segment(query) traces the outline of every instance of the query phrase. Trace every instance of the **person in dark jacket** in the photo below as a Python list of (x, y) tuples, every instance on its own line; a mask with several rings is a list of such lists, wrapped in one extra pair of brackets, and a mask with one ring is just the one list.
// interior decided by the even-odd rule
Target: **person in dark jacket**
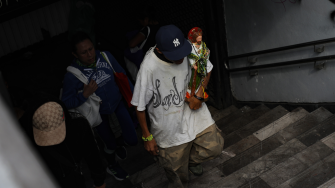
[[(125, 52), (125, 56), (136, 65), (138, 69), (139, 69), (145, 55), (150, 48), (155, 46), (156, 44), (155, 37), (160, 27), (163, 25), (158, 19), (155, 8), (151, 6), (145, 5), (141, 5), (138, 9), (136, 16), (137, 16), (137, 20), (141, 27), (139, 30), (135, 30), (127, 33), (127, 37), (129, 41), (128, 45), (129, 49), (133, 49), (133, 50), (128, 50), (128, 48)], [(141, 54), (134, 54), (134, 52), (129, 52), (134, 50), (134, 49), (134, 48), (142, 46), (143, 45)]]
[[(62, 99), (68, 109), (73, 109), (78, 107), (84, 103), (91, 94), (95, 93), (102, 101), (99, 110), (102, 119), (102, 123), (95, 127), (99, 135), (105, 144), (105, 152), (109, 154), (107, 158), (109, 165), (107, 169), (107, 172), (114, 176), (117, 180), (121, 181), (128, 177), (128, 173), (115, 161), (115, 155), (120, 159), (125, 159), (128, 154), (124, 145), (136, 145), (138, 141), (135, 127), (126, 107), (118, 86), (114, 79), (113, 69), (117, 72), (127, 74), (124, 70), (110, 53), (106, 51), (107, 58), (98, 50), (95, 50), (94, 46), (88, 35), (82, 32), (79, 32), (73, 36), (72, 41), (74, 59), (71, 65), (72, 66), (78, 69), (86, 76), (89, 81), (88, 85), (84, 84), (75, 76), (69, 72), (64, 75)], [(122, 132), (122, 137), (117, 141), (109, 124), (109, 115), (113, 113), (116, 115), (120, 124)], [(133, 86), (129, 79), (128, 81), (131, 91), (133, 91)], [(112, 68), (106, 59), (108, 58), (112, 66)]]
[(53, 176), (62, 188), (71, 188), (75, 187), (82, 188), (86, 187), (84, 178), (81, 171), (81, 166), (80, 164), (83, 158), (88, 165), (92, 179), (96, 188), (105, 188), (106, 184), (104, 182), (106, 175), (105, 167), (99, 154), (99, 149), (97, 145), (92, 131), (86, 119), (82, 118), (72, 119), (63, 103), (53, 96), (43, 93), (36, 93), (30, 96), (22, 96), (28, 94), (21, 89), (10, 88), (9, 92), (11, 96), (17, 117), (22, 128), (30, 140), (32, 145), (48, 168)]

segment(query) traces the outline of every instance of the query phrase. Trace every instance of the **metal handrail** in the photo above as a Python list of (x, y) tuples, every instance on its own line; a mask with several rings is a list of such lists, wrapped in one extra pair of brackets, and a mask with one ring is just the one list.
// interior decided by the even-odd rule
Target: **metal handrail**
[(258, 55), (270, 53), (282, 51), (299, 48), (304, 47), (321, 44), (335, 42), (335, 38), (328, 38), (330, 39), (326, 39), (314, 41), (303, 43), (292, 45), (276, 48), (265, 50), (253, 52), (237, 55), (231, 56), (225, 59), (230, 60), (245, 57), (253, 56)]
[(231, 72), (236, 72), (250, 70), (260, 69), (276, 67), (291, 65), (298, 64), (306, 63), (310, 62), (321, 61), (326, 60), (335, 59), (335, 55), (330, 55), (328, 56), (316, 57), (303, 59), (288, 61), (276, 63), (271, 64), (267, 64), (255, 66), (245, 67), (240, 68), (228, 69), (230, 73)]
[(230, 72), (234, 72), (250, 70), (260, 69), (277, 67), (290, 65), (306, 63), (316, 61), (335, 59), (335, 55), (326, 56), (309, 58), (282, 62), (270, 64), (266, 64), (262, 65), (245, 67), (239, 68), (235, 68), (231, 69), (227, 66), (227, 62), (230, 60), (240, 58), (247, 57), (264, 54), (282, 51), (304, 47), (310, 46), (314, 45), (314, 51), (315, 49), (315, 45), (323, 44), (328, 43), (335, 42), (335, 38), (328, 38), (330, 39), (326, 39), (308, 42), (294, 45), (287, 46), (276, 48), (266, 50), (247, 53), (238, 55), (230, 56), (226, 59), (225, 65), (226, 69)]

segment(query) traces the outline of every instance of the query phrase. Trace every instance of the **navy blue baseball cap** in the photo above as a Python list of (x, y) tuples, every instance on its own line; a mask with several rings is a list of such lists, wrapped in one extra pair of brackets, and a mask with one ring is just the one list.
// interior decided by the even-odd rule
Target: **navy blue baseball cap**
[(191, 45), (185, 37), (180, 29), (174, 25), (169, 25), (165, 26), (162, 26), (158, 31), (155, 38), (156, 40), (156, 46), (168, 59), (173, 60), (179, 60), (185, 57), (191, 53), (192, 49)]

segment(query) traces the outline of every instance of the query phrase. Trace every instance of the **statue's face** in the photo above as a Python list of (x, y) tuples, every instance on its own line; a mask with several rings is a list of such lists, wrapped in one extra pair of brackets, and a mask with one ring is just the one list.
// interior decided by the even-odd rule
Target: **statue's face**
[(188, 39), (193, 43), (201, 43), (202, 39), (202, 33), (203, 35), (201, 28), (197, 27), (195, 27), (191, 29), (188, 34)]
[(196, 42), (199, 44), (201, 44), (202, 38), (202, 36), (200, 35), (196, 38)]

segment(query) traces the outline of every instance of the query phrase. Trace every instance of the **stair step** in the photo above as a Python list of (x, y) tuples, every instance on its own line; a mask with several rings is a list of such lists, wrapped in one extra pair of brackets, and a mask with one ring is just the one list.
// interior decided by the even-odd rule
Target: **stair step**
[[(297, 136), (307, 131), (332, 115), (331, 113), (323, 108), (319, 108), (310, 114), (294, 122), (284, 121), (290, 125), (288, 126), (276, 134), (262, 141), (256, 142), (252, 135), (244, 139), (228, 148), (224, 151), (229, 151), (233, 152), (237, 155), (221, 164), (219, 169), (222, 169), (226, 172), (222, 172), (226, 175), (228, 175), (242, 168), (247, 165), (251, 162), (256, 160), (261, 157), (278, 147), (293, 139)], [(248, 139), (253, 142), (248, 142), (247, 138)], [(233, 150), (237, 148), (240, 150)]]
[(308, 168), (309, 167), (292, 156), (291, 158), (275, 167), (268, 172), (265, 173), (259, 176), (268, 184), (272, 187), (276, 187), (282, 183), (298, 174), (304, 170)]
[(155, 163), (142, 170), (137, 172), (129, 177), (129, 179), (134, 185), (139, 183), (153, 176), (158, 176), (158, 174), (162, 174), (165, 175), (164, 170), (163, 168), (159, 167), (160, 166), (156, 163)]
[(330, 180), (316, 188), (335, 188), (335, 177), (331, 179)]
[(308, 112), (304, 109), (300, 107), (299, 107), (276, 121), (270, 124), (254, 133), (254, 136), (258, 138), (258, 139), (262, 141), (269, 137), (288, 126), (292, 123), (295, 122), (308, 114)]
[(230, 146), (226, 148), (224, 146), (224, 151), (234, 153), (236, 155), (237, 155), (243, 152), (252, 147), (261, 142), (258, 138), (253, 135), (251, 135), (239, 141), (233, 145)]
[(208, 106), (208, 108), (211, 114), (213, 119), (215, 120), (213, 121), (217, 121), (225, 117), (238, 110), (238, 108), (233, 105), (231, 106), (229, 106), (229, 107), (222, 110), (219, 110), (215, 108), (212, 106)]
[(251, 135), (255, 132), (259, 130), (289, 113), (286, 109), (281, 106), (277, 106), (277, 107), (266, 113), (262, 116), (256, 120), (243, 127), (237, 131), (237, 134), (242, 138), (246, 138), (246, 137)]
[(277, 107), (273, 109), (262, 115), (262, 116), (248, 124), (237, 130), (235, 132), (228, 135), (224, 137), (225, 141), (224, 148), (228, 148), (230, 146), (247, 137), (251, 135), (258, 130), (266, 126), (288, 113), (289, 113), (286, 109), (281, 106), (277, 106)]
[(214, 168), (206, 173), (205, 173), (201, 176), (191, 181), (189, 181), (189, 183), (188, 187), (193, 188), (206, 188), (210, 187), (210, 185), (222, 179), (223, 175), (221, 171), (217, 168)]
[(229, 125), (229, 123), (234, 121), (235, 120), (240, 117), (247, 112), (251, 110), (251, 108), (247, 106), (245, 106), (240, 109), (221, 119), (216, 122), (216, 125), (221, 129), (225, 128), (224, 127)]
[(228, 123), (228, 125), (223, 128), (222, 131), (225, 135), (227, 135), (244, 126), (256, 119), (263, 115), (265, 113), (269, 111), (270, 111), (270, 109), (264, 105), (261, 105), (247, 112), (242, 116), (241, 116), (233, 121)]
[(276, 187), (282, 184), (286, 181), (294, 177), (305, 170), (310, 166), (311, 166), (333, 153), (333, 151), (323, 143), (322, 142), (318, 142), (313, 145), (307, 148), (306, 149), (285, 161), (268, 171), (259, 176), (267, 183), (268, 184), (272, 187)]
[(279, 186), (281, 188), (288, 187), (288, 186), (292, 188), (314, 188), (319, 186), (323, 184), (331, 179), (335, 176), (335, 171), (333, 170), (335, 167), (335, 153), (332, 153), (332, 154), (328, 156), (322, 160), (311, 166), (306, 170)]
[(306, 148), (306, 146), (296, 139), (292, 139), (292, 140), (278, 147), (265, 155), (250, 163), (242, 168), (238, 170), (233, 173), (227, 174), (227, 169), (218, 167), (222, 171), (224, 175), (228, 176), (215, 183), (212, 187), (237, 187), (241, 186), (260, 175), (266, 171), (274, 167), (284, 161), (289, 159), (291, 157), (300, 152)]
[(232, 133), (231, 133), (228, 135), (224, 137), (224, 145), (223, 149), (225, 149), (230, 146), (240, 141), (241, 140), (243, 139), (238, 135), (236, 134), (238, 133), (234, 132)]
[[(225, 151), (230, 152), (232, 152), (236, 154), (239, 154), (254, 146), (259, 143), (260, 143), (261, 140), (257, 138), (254, 134), (252, 134), (238, 142), (233, 145), (232, 145), (225, 149)], [(290, 120), (292, 121), (287, 121), (287, 120), (283, 122), (280, 121), (284, 119), (284, 117), (290, 117), (298, 113), (307, 114), (307, 111), (304, 110), (300, 108), (297, 109), (291, 112), (282, 118), (279, 119), (275, 121), (276, 123), (281, 125), (284, 126), (288, 126), (292, 123), (296, 121), (296, 118), (291, 118)], [(274, 124), (272, 123), (270, 123), (270, 124), (265, 127), (267, 127), (270, 125)], [(288, 115), (291, 114), (290, 116)], [(256, 121), (257, 123), (257, 120)]]
[(335, 132), (335, 115), (334, 115), (326, 121), (322, 123), (318, 126), (299, 136), (298, 139), (307, 146), (309, 146), (313, 144), (317, 141), (329, 135), (334, 132)]
[(160, 188), (165, 186), (163, 185), (168, 185), (168, 180), (165, 173), (164, 169), (162, 167), (163, 172), (160, 172), (151, 177), (147, 179), (143, 182), (143, 188), (151, 188), (155, 187)]
[(260, 142), (249, 149), (239, 154), (227, 161), (222, 164), (218, 165), (218, 168), (222, 170), (225, 176), (226, 175), (227, 176), (242, 168), (246, 166), (250, 163), (254, 161), (272, 151), (278, 147), (282, 145), (282, 144), (278, 138), (274, 137), (270, 137), (270, 138), (265, 140), (262, 142)]
[(335, 132), (326, 137), (321, 140), (321, 142), (322, 142), (328, 146), (330, 148), (335, 151)]
[(271, 188), (271, 186), (269, 185), (259, 177), (257, 177), (253, 179), (252, 180), (247, 182), (238, 188)]
[(331, 113), (327, 110), (322, 107), (321, 107), (311, 113), (300, 120), (282, 130), (278, 132), (276, 136), (284, 143), (288, 140), (290, 140), (302, 134), (311, 129), (332, 116), (333, 114)]
[(316, 143), (309, 147), (305, 150), (295, 156), (298, 160), (302, 162), (308, 166), (312, 166), (313, 165), (317, 162), (321, 160), (330, 155), (334, 151), (321, 142), (316, 142)]

